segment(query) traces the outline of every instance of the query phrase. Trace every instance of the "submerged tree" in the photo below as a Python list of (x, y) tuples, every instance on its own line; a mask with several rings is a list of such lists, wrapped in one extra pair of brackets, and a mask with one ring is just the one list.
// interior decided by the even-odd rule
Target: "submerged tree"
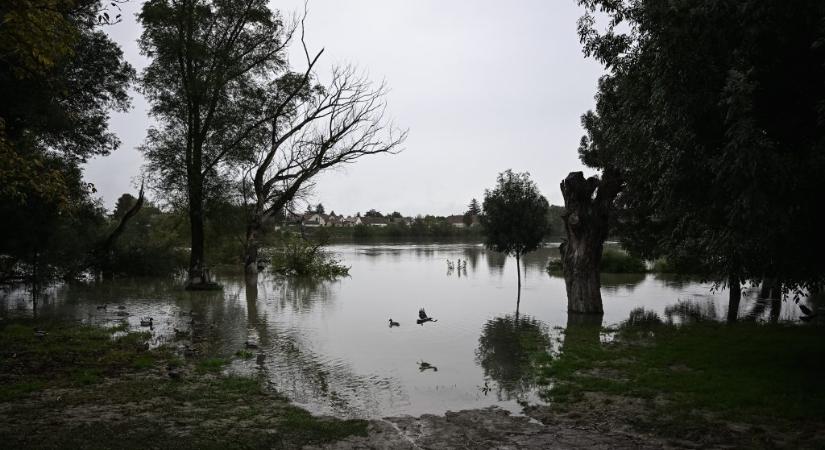
[(613, 203), (620, 189), (620, 182), (611, 172), (606, 171), (602, 179), (595, 177), (584, 178), (582, 172), (571, 172), (561, 184), (561, 189), (565, 202), (565, 210), (562, 214), (566, 235), (566, 239), (560, 247), (560, 251), (568, 301), (568, 311), (572, 313), (603, 314), (603, 308), (600, 290), (600, 271), (604, 242), (608, 235), (610, 215)]
[[(627, 248), (649, 259), (665, 256), (670, 264), (689, 268), (730, 288), (729, 320), (736, 320), (741, 282), (769, 280), (787, 289), (812, 287), (821, 282), (825, 272), (822, 197), (825, 192), (825, 91), (825, 2), (803, 1), (790, 6), (779, 0), (748, 0), (657, 2), (582, 0), (588, 12), (579, 22), (579, 33), (586, 54), (602, 62), (609, 72), (599, 82), (596, 108), (582, 117), (587, 136), (581, 140), (580, 154), (585, 165), (615, 173), (622, 183), (622, 192), (617, 198), (617, 230)], [(594, 12), (598, 10), (610, 17), (605, 31), (597, 31)]]
[(286, 73), (272, 86), (266, 105), (268, 113), (267, 135), (259, 141), (251, 159), (248, 174), (244, 179), (245, 197), (251, 198), (246, 240), (245, 271), (249, 274), (255, 273), (263, 224), (280, 212), (321, 172), (353, 162), (364, 156), (397, 152), (406, 137), (406, 132), (397, 132), (385, 118), (385, 86), (372, 84), (349, 67), (333, 69), (329, 83), (323, 85), (316, 82), (314, 71), (323, 49), (311, 59), (304, 45), (308, 68), (302, 73)]
[(499, 174), (496, 187), (491, 190), (486, 190), (483, 202), (483, 213), (481, 220), (485, 236), (485, 243), (488, 248), (515, 257), (517, 262), (518, 284), (519, 292), (521, 287), (520, 260), (522, 255), (537, 249), (548, 231), (547, 214), (550, 206), (545, 197), (541, 195), (536, 185), (530, 178), (528, 173), (514, 173), (511, 169)]
[(232, 177), (228, 173), (235, 163), (249, 158), (250, 142), (269, 118), (260, 114), (267, 89), (274, 82), (273, 75), (286, 66), (284, 51), (295, 27), (285, 25), (278, 14), (270, 10), (265, 0), (224, 1), (220, 0), (151, 0), (143, 5), (139, 18), (144, 30), (139, 42), (142, 52), (151, 59), (142, 76), (143, 91), (152, 104), (151, 113), (160, 123), (150, 130), (143, 152), (149, 161), (148, 168), (159, 176), (159, 187), (169, 193), (183, 196), (188, 209), (191, 237), (188, 288), (209, 286), (205, 270), (204, 213), (211, 193)]

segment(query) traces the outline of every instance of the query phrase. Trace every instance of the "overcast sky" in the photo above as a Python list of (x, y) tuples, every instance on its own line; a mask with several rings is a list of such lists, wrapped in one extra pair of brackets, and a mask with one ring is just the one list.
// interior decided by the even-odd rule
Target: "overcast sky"
[[(562, 204), (558, 183), (570, 171), (583, 169), (576, 150), (582, 133), (579, 116), (593, 106), (597, 80), (602, 71), (600, 64), (583, 57), (576, 33), (576, 21), (582, 12), (574, 0), (521, 0), (517, 1), (455, 0), (310, 0), (306, 38), (311, 50), (326, 49), (320, 66), (326, 72), (334, 64), (351, 63), (366, 71), (377, 83), (384, 79), (390, 89), (387, 109), (397, 125), (410, 131), (402, 154), (370, 157), (345, 168), (319, 176), (314, 195), (329, 210), (347, 214), (374, 208), (382, 212), (399, 211), (406, 215), (433, 213), (443, 215), (463, 212), (472, 197), (482, 200), (484, 189), (493, 186), (497, 174), (506, 169), (529, 172), (551, 204)], [(109, 209), (120, 194), (135, 191), (133, 183), (144, 161), (136, 148), (143, 142), (148, 124), (146, 101), (135, 91), (131, 112), (112, 115), (111, 128), (122, 139), (122, 147), (111, 155), (91, 161), (86, 168), (87, 179), (95, 184)], [(142, 2), (134, 0), (124, 5), (124, 21), (110, 29), (110, 34), (122, 47), (128, 60), (139, 72), (146, 64), (136, 45), (140, 29), (134, 17)], [(303, 9), (303, 0), (273, 1), (271, 5), (287, 14)], [(302, 59), (295, 56), (295, 68), (301, 68)]]

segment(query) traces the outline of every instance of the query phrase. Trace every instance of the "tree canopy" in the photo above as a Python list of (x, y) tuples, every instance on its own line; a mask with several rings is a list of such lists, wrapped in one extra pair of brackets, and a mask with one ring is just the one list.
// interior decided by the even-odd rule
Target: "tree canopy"
[(0, 242), (0, 252), (26, 267), (35, 277), (44, 274), (40, 268), (61, 266), (64, 276), (77, 269), (103, 221), (101, 206), (91, 197), (95, 187), (83, 181), (81, 165), (90, 157), (107, 154), (118, 147), (120, 141), (107, 129), (110, 110), (126, 111), (129, 104), (127, 88), (135, 72), (124, 60), (120, 49), (99, 27), (109, 20), (99, 16), (106, 9), (103, 2), (88, 0), (11, 0), (0, 3), (0, 153)]
[[(578, 151), (587, 166), (615, 172), (622, 180), (622, 190), (616, 202), (618, 231), (626, 247), (646, 258), (666, 257), (673, 265), (689, 266), (709, 278), (737, 284), (743, 280), (778, 279), (788, 287), (806, 287), (821, 281), (825, 268), (821, 255), (825, 249), (825, 223), (820, 200), (825, 192), (825, 78), (825, 3), (814, 1), (787, 2), (776, 0), (746, 0), (657, 2), (581, 0), (588, 11), (579, 21), (579, 34), (586, 54), (603, 63), (608, 73), (599, 80), (596, 109), (582, 116), (586, 134)], [(609, 21), (603, 32), (596, 22), (597, 10)]]
[[(549, 204), (545, 197), (541, 195), (536, 185), (530, 178), (528, 173), (515, 173), (510, 169), (498, 175), (497, 184), (493, 189), (486, 190), (483, 202), (483, 214), (480, 219), (485, 236), (485, 245), (492, 250), (515, 256), (519, 265), (520, 256), (539, 247), (548, 230), (547, 216), (549, 209)], [(520, 268), (519, 270), (519, 286), (520, 284)]]

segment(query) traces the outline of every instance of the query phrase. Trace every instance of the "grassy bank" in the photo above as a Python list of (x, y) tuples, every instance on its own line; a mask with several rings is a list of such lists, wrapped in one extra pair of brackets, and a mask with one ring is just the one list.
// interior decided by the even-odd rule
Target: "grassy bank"
[(546, 362), (541, 371), (542, 381), (553, 385), (544, 392), (556, 411), (589, 420), (596, 411), (601, 417), (636, 430), (707, 445), (731, 444), (740, 447), (825, 447), (825, 438), (820, 431), (825, 423), (825, 331), (822, 327), (741, 324), (733, 326), (705, 323), (680, 327), (659, 324), (652, 314), (639, 313), (634, 325), (626, 325), (616, 331), (611, 342), (603, 343), (604, 331), (597, 326), (570, 325), (565, 333), (560, 356)]
[[(3, 324), (0, 333), (0, 412), (4, 419), (0, 424), (0, 441), (8, 448), (292, 448), (332, 441), (354, 434), (365, 435), (367, 422), (316, 417), (292, 405), (283, 397), (266, 389), (258, 379), (225, 374), (222, 370), (227, 361), (215, 359), (185, 360), (164, 348), (147, 350), (145, 333), (128, 333), (122, 328), (107, 329), (56, 322), (17, 321)], [(37, 336), (36, 330), (45, 331), (45, 336)]]

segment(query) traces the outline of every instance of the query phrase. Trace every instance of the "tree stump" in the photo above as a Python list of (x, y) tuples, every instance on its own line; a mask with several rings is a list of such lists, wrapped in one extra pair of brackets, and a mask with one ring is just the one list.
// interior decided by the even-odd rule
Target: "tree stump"
[(621, 188), (621, 183), (615, 174), (606, 170), (601, 180), (595, 176), (585, 179), (582, 172), (571, 172), (560, 184), (565, 203), (565, 211), (562, 215), (567, 238), (560, 248), (568, 301), (568, 311), (573, 313), (602, 314), (603, 308), (600, 290), (600, 266), (604, 241), (607, 237), (609, 225), (609, 218), (613, 203)]

